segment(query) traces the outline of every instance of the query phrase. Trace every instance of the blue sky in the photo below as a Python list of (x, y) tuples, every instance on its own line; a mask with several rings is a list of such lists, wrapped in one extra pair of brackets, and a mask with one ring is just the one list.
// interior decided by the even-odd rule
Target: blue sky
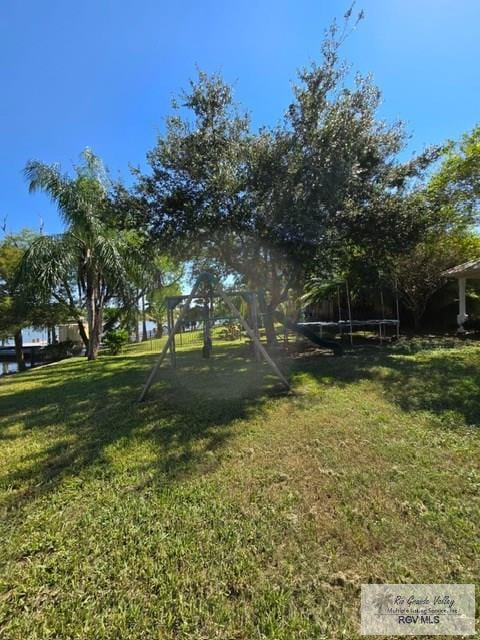
[[(251, 114), (254, 125), (272, 124), (279, 120), (291, 97), (291, 86), (297, 68), (317, 57), (323, 32), (334, 16), (342, 16), (350, 3), (337, 0), (178, 0), (174, 3), (161, 0), (47, 0), (0, 0), (0, 80), (2, 91), (0, 106), (0, 220), (6, 215), (9, 232), (28, 226), (37, 229), (42, 216), (47, 234), (62, 229), (56, 211), (42, 194), (29, 195), (21, 172), (28, 158), (60, 163), (68, 170), (86, 145), (102, 156), (114, 176), (128, 177), (128, 164), (144, 165), (146, 151), (152, 147), (174, 95), (194, 77), (196, 66), (210, 72), (219, 72), (236, 87), (236, 97)], [(457, 137), (480, 121), (480, 1), (472, 0), (357, 0), (357, 9), (364, 9), (366, 18), (344, 45), (344, 56), (364, 73), (371, 71), (384, 96), (380, 114), (387, 119), (403, 119), (412, 135), (407, 152), (420, 151), (425, 145)]]

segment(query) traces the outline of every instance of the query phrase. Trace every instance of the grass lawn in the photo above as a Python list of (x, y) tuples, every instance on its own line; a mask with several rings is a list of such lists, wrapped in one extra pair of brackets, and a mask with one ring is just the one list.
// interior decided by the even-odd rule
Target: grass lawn
[(216, 348), (213, 360), (203, 361), (198, 349), (179, 351), (177, 372), (165, 365), (147, 403), (138, 406), (136, 399), (153, 359), (151, 355), (134, 352), (89, 363), (77, 358), (0, 380), (0, 495), (2, 508), (0, 530), (0, 638), (5, 639), (206, 639), (350, 639), (359, 638), (359, 589), (362, 582), (479, 582), (480, 557), (480, 347), (422, 350), (412, 354), (380, 348), (341, 358), (311, 354), (282, 363), (296, 393), (285, 394), (275, 379), (244, 357), (244, 347), (224, 343)]

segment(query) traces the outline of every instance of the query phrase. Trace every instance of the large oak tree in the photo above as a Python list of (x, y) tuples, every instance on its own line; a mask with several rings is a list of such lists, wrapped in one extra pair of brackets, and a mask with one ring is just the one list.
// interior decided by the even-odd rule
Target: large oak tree
[(299, 293), (305, 278), (321, 269), (330, 271), (355, 248), (361, 248), (367, 259), (410, 247), (422, 233), (424, 220), (414, 216), (405, 203), (413, 179), (419, 176), (435, 156), (436, 151), (429, 151), (407, 162), (398, 162), (398, 154), (404, 145), (405, 135), (400, 123), (387, 124), (377, 116), (381, 95), (368, 76), (353, 75), (340, 57), (341, 46), (351, 26), (350, 11), (341, 31), (334, 24), (323, 41), (321, 62), (300, 71), (293, 98), (279, 126), (252, 131), (248, 119), (234, 103), (232, 90), (220, 77), (201, 74), (175, 104), (176, 113), (167, 120), (166, 130), (148, 155), (149, 173), (138, 176), (138, 192), (150, 217), (150, 229), (159, 237), (170, 237), (187, 259), (202, 255), (203, 260), (234, 275), (251, 287), (264, 289), (267, 293), (261, 299), (268, 338), (274, 340), (272, 313), (287, 297)]

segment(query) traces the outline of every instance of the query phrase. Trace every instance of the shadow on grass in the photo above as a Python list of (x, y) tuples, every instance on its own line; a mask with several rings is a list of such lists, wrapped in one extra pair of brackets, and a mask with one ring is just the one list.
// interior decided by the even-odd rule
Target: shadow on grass
[(382, 386), (387, 398), (398, 405), (406, 412), (427, 411), (438, 416), (446, 426), (480, 426), (480, 352), (474, 348), (466, 347), (458, 350), (430, 350), (418, 351), (413, 354), (387, 348), (373, 349), (358, 349), (342, 358), (319, 358), (312, 355), (294, 363), (292, 367), (292, 377), (303, 372), (307, 372), (320, 382), (333, 381), (337, 384), (346, 385), (362, 380), (374, 380)]
[(203, 360), (198, 352), (178, 354), (178, 369), (174, 372), (167, 364), (162, 368), (146, 402), (137, 404), (138, 395), (153, 362), (151, 357), (104, 357), (93, 363), (80, 359), (72, 359), (54, 367), (40, 369), (13, 377), (0, 391), (0, 437), (7, 444), (25, 438), (35, 442), (28, 445), (18, 464), (14, 465), (0, 477), (0, 486), (7, 490), (7, 506), (14, 507), (34, 499), (50, 491), (66, 478), (78, 476), (88, 469), (90, 474), (106, 477), (114, 471), (104, 452), (111, 445), (127, 443), (133, 438), (154, 450), (154, 460), (147, 463), (149, 477), (159, 477), (177, 480), (196, 472), (203, 472), (212, 467), (212, 452), (215, 456), (232, 436), (235, 423), (259, 409), (268, 395), (278, 391), (277, 383), (270, 384), (264, 368), (245, 358), (241, 347), (217, 348), (215, 357), (208, 361)]
[[(137, 398), (154, 358), (146, 356), (105, 357), (94, 363), (76, 359), (11, 377), (0, 384), (0, 444), (8, 451), (0, 478), (0, 484), (6, 496), (6, 506), (14, 508), (48, 493), (64, 480), (88, 473), (89, 477), (107, 478), (116, 472), (111, 459), (111, 447), (129, 446), (132, 441), (146, 445), (149, 453), (144, 460), (131, 460), (129, 452), (123, 463), (144, 471), (147, 483), (156, 478), (173, 482), (211, 469), (234, 434), (236, 423), (260, 411), (267, 397), (282, 393), (281, 387), (265, 368), (248, 359), (242, 346), (216, 347), (212, 360), (203, 360), (198, 351), (178, 353), (178, 369), (174, 371), (167, 365), (162, 368), (146, 402), (139, 406)], [(438, 415), (446, 426), (480, 424), (480, 372), (477, 349), (466, 350), (421, 352), (413, 356), (386, 349), (358, 351), (343, 358), (319, 357), (315, 353), (296, 360), (285, 360), (282, 366), (289, 369), (292, 380), (305, 372), (321, 382), (347, 386), (368, 378), (380, 384), (389, 400), (399, 405), (405, 412), (428, 411)]]

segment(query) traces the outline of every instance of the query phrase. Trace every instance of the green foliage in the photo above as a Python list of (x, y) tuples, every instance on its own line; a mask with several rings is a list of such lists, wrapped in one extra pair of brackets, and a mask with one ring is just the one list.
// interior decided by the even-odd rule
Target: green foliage
[(409, 252), (397, 257), (393, 268), (400, 296), (404, 304), (412, 313), (415, 329), (419, 326), (430, 299), (446, 282), (443, 272), (456, 265), (473, 259), (477, 259), (480, 255), (480, 237), (475, 233), (458, 230), (449, 233), (431, 234), (414, 246)]
[(147, 302), (146, 309), (148, 317), (156, 322), (159, 329), (166, 320), (166, 298), (182, 294), (182, 289), (181, 283), (184, 271), (182, 264), (166, 256), (161, 256), (156, 258), (154, 262), (155, 274), (145, 291)]
[(137, 190), (150, 212), (151, 229), (159, 239), (171, 238), (172, 248), (180, 242), (182, 256), (192, 258), (204, 268), (233, 277), (251, 288), (267, 290), (261, 302), (269, 336), (274, 339), (271, 313), (290, 296), (300, 296), (305, 278), (347, 270), (349, 257), (354, 252), (365, 261), (383, 261), (412, 247), (424, 233), (429, 213), (417, 202), (413, 185), (439, 153), (433, 148), (405, 163), (397, 160), (406, 136), (400, 123), (387, 124), (379, 118), (380, 92), (368, 76), (352, 76), (340, 56), (341, 45), (357, 20), (349, 10), (342, 29), (334, 25), (327, 33), (321, 49), (321, 61), (301, 70), (284, 122), (275, 128), (252, 131), (249, 121), (235, 105), (231, 88), (220, 78), (202, 73), (176, 105), (176, 114), (168, 120), (166, 132), (148, 155), (150, 174), (138, 176)]
[(105, 334), (104, 341), (105, 345), (109, 350), (110, 354), (114, 355), (118, 355), (122, 350), (129, 342), (129, 335), (127, 330), (122, 328), (118, 328), (109, 331)]
[(458, 225), (462, 224), (467, 225), (478, 222), (480, 213), (480, 126), (476, 126), (471, 132), (464, 134), (458, 143), (451, 142), (446, 146), (444, 158), (439, 170), (432, 177), (429, 187), (429, 196), (433, 204), (440, 209), (446, 223), (452, 222)]
[(182, 94), (173, 104), (175, 114), (167, 119), (165, 136), (159, 137), (155, 147), (147, 156), (151, 171), (150, 175), (138, 175), (138, 189), (150, 212), (150, 225), (158, 238), (172, 249), (182, 240), (180, 250), (184, 256), (189, 244), (208, 243), (214, 226), (218, 230), (230, 227), (232, 219), (240, 215), (243, 201), (241, 194), (245, 184), (245, 156), (247, 147), (248, 119), (239, 113), (233, 101), (231, 88), (218, 76), (199, 72), (198, 82), (191, 82), (189, 91)]
[(64, 318), (57, 304), (52, 303), (31, 281), (26, 281), (20, 285), (18, 281), (18, 271), (25, 253), (37, 240), (38, 236), (28, 229), (24, 229), (22, 232), (5, 236), (0, 243), (0, 336), (8, 337), (20, 331), (27, 326), (42, 326), (55, 324)]
[(81, 355), (80, 354), (81, 349), (78, 344), (70, 340), (67, 340), (53, 344), (47, 345), (44, 349), (44, 353), (46, 354), (47, 360), (59, 360), (77, 355)]
[(0, 245), (0, 334), (4, 337), (11, 335), (16, 331), (18, 326), (21, 326), (26, 319), (19, 308), (19, 300), (16, 295), (17, 290), (14, 284), (15, 273), (24, 252), (24, 249), (17, 245), (15, 238), (10, 237), (6, 237)]
[[(304, 300), (311, 301), (323, 298), (334, 273), (341, 273), (341, 280), (348, 280), (354, 295), (360, 290), (386, 288), (392, 290), (397, 287), (404, 307), (411, 313), (415, 329), (419, 327), (431, 299), (447, 283), (442, 273), (449, 268), (480, 256), (480, 242), (477, 229), (473, 224), (478, 218), (480, 168), (480, 130), (478, 126), (473, 132), (464, 136), (458, 144), (451, 143), (444, 148), (445, 157), (439, 168), (425, 184), (417, 184), (413, 191), (399, 192), (394, 198), (384, 184), (382, 198), (397, 203), (389, 212), (397, 217), (397, 226), (386, 225), (387, 232), (384, 238), (383, 208), (370, 201), (370, 222), (362, 231), (362, 218), (352, 220), (344, 238), (350, 237), (351, 242), (344, 242), (343, 251), (337, 253), (333, 270), (323, 269), (320, 261), (316, 272), (306, 282)], [(366, 235), (367, 228), (371, 229), (370, 239)], [(398, 236), (389, 233), (396, 228)]]
[(30, 160), (26, 167), (25, 174), (29, 183), (30, 191), (41, 190), (48, 194), (57, 205), (66, 226), (66, 231), (60, 235), (39, 237), (31, 244), (22, 261), (21, 270), (22, 283), (33, 282), (45, 295), (53, 297), (69, 314), (83, 326), (83, 316), (87, 315), (88, 335), (84, 331), (83, 338), (87, 346), (89, 359), (96, 359), (103, 328), (103, 314), (106, 304), (114, 298), (122, 300), (133, 297), (132, 284), (141, 265), (148, 264), (148, 251), (142, 247), (142, 237), (134, 229), (124, 229), (122, 225), (115, 223), (115, 200), (103, 163), (87, 148), (83, 153), (81, 165), (77, 166), (73, 177), (61, 173), (57, 166)]

